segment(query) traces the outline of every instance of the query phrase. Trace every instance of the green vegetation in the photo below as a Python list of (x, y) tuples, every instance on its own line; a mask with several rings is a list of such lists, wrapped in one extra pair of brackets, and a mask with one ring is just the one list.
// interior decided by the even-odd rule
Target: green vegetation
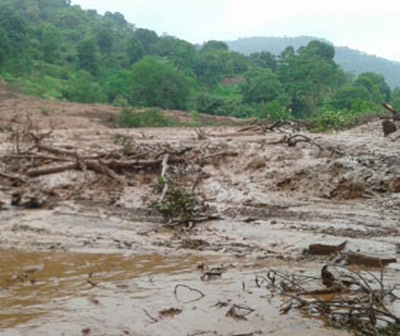
[[(385, 79), (392, 89), (400, 86), (400, 62), (393, 61), (372, 55), (367, 54), (363, 52), (345, 47), (335, 47), (335, 54), (334, 61), (345, 71), (357, 75), (372, 71), (384, 75)], [(236, 51), (246, 55), (264, 53), (274, 55), (278, 55), (288, 46), (293, 46), (295, 50), (305, 46), (310, 42), (318, 38), (307, 36), (299, 36), (297, 37), (254, 37), (242, 38), (228, 43), (230, 50)], [(330, 43), (325, 39), (317, 39), (323, 42)]]
[[(187, 223), (191, 221), (194, 217), (196, 206), (198, 205), (198, 201), (184, 189), (179, 187), (172, 187), (167, 193), (165, 199), (161, 201), (156, 202), (151, 206), (155, 209), (168, 221), (178, 219), (183, 223)], [(163, 185), (165, 182), (159, 179), (157, 189), (162, 190), (159, 185)]]
[[(27, 94), (49, 99), (89, 103), (104, 103), (126, 108), (119, 117), (118, 124), (127, 127), (164, 126), (178, 126), (182, 124), (165, 117), (160, 111), (151, 108), (173, 109), (244, 118), (292, 119), (296, 118), (314, 121), (317, 130), (346, 127), (367, 116), (382, 113), (381, 101), (391, 102), (395, 107), (400, 107), (400, 89), (391, 90), (383, 76), (370, 71), (361, 73), (356, 77), (343, 71), (335, 62), (335, 48), (324, 41), (309, 39), (305, 45), (282, 46), (279, 56), (263, 51), (245, 55), (229, 50), (228, 45), (220, 41), (210, 41), (201, 46), (196, 46), (172, 36), (159, 36), (153, 31), (136, 27), (126, 21), (122, 14), (106, 12), (103, 16), (92, 10), (82, 10), (79, 6), (71, 5), (69, 0), (3, 0), (0, 5), (0, 76)], [(143, 113), (131, 113), (130, 108), (150, 108)]]

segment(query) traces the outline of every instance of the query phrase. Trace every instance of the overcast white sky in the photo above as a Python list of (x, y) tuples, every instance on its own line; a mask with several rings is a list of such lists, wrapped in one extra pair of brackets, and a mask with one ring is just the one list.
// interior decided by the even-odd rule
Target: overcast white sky
[(241, 37), (262, 36), (295, 36), (306, 35), (326, 38), (338, 46), (346, 46), (389, 59), (400, 61), (400, 0), (394, 0), (272, 0), (153, 0), (72, 0), (72, 4), (78, 4), (85, 9), (95, 9), (102, 14), (106, 11), (122, 13), (128, 21), (139, 27), (155, 30), (159, 34), (166, 33), (189, 41), (198, 43), (212, 39), (223, 40), (233, 40)]

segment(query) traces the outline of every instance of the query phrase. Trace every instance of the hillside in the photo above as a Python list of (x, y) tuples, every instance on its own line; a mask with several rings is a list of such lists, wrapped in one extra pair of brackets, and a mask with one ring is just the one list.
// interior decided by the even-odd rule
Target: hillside
[[(65, 102), (111, 105), (124, 108), (176, 110), (240, 118), (259, 118), (272, 120), (291, 119), (308, 119), (319, 130), (355, 125), (359, 118), (384, 112), (380, 106), (383, 101), (391, 103), (395, 108), (400, 108), (400, 90), (391, 90), (382, 75), (373, 72), (354, 77), (347, 75), (338, 67), (334, 58), (335, 52), (333, 46), (326, 41), (306, 37), (284, 40), (275, 38), (273, 52), (278, 53), (290, 43), (296, 48), (286, 53), (284, 61), (269, 53), (261, 53), (245, 57), (244, 53), (263, 48), (263, 39), (255, 39), (251, 50), (245, 46), (249, 40), (242, 40), (242, 53), (230, 50), (226, 42), (209, 40), (200, 47), (173, 36), (159, 35), (154, 31), (137, 27), (135, 22), (128, 22), (121, 13), (106, 12), (102, 15), (93, 10), (85, 10), (65, 0), (3, 0), (0, 4), (0, 77), (8, 84), (29, 96)], [(175, 126), (153, 111), (151, 120), (159, 120), (151, 126)], [(368, 70), (373, 70), (367, 63), (344, 56), (352, 68), (354, 63)], [(395, 71), (389, 68), (394, 86), (393, 78), (400, 78)], [(134, 117), (134, 125), (150, 124), (140, 122)], [(306, 46), (299, 51), (301, 44)]]
[[(357, 75), (362, 73), (371, 71), (384, 75), (387, 83), (393, 88), (400, 87), (400, 63), (364, 53), (347, 47), (339, 47), (335, 46), (335, 61), (341, 66), (343, 70)], [(258, 37), (244, 38), (227, 42), (231, 50), (248, 55), (255, 52), (266, 51), (276, 55), (280, 54), (287, 46), (293, 46), (296, 50), (300, 47), (305, 46), (311, 41), (317, 39), (327, 43), (327, 40), (308, 36), (301, 36), (299, 37)]]

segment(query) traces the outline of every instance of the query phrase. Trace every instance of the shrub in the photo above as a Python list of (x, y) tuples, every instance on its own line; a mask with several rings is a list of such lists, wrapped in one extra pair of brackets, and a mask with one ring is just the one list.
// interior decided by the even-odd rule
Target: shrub
[(184, 223), (188, 223), (193, 219), (196, 209), (198, 205), (198, 201), (191, 195), (187, 191), (182, 188), (177, 187), (173, 187), (168, 192), (164, 200), (156, 202), (151, 206), (155, 209), (168, 221), (178, 219)]
[(179, 126), (182, 124), (179, 122), (171, 119), (162, 114), (162, 110), (157, 108), (153, 108), (143, 112), (138, 112), (136, 113), (129, 109), (122, 110), (117, 120), (117, 125), (120, 127), (136, 128), (141, 127), (170, 127)]

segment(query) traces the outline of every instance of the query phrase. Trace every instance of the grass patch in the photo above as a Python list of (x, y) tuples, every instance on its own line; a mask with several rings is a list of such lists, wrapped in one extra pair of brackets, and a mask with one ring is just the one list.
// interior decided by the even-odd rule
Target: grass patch
[(328, 109), (322, 109), (316, 114), (306, 119), (307, 121), (311, 122), (314, 126), (311, 131), (316, 133), (321, 132), (332, 130), (341, 130), (351, 128), (369, 122), (386, 114), (381, 108), (377, 107), (376, 109), (367, 109), (362, 111), (346, 110), (340, 111), (336, 111)]
[(42, 107), (41, 109), (40, 107), (40, 111), (43, 116), (50, 116), (51, 112), (52, 111), (46, 108)]
[(183, 126), (183, 123), (169, 118), (162, 114), (162, 110), (158, 108), (153, 108), (143, 112), (136, 113), (129, 109), (122, 110), (117, 120), (117, 126), (122, 127), (132, 128), (147, 127), (170, 127)]

